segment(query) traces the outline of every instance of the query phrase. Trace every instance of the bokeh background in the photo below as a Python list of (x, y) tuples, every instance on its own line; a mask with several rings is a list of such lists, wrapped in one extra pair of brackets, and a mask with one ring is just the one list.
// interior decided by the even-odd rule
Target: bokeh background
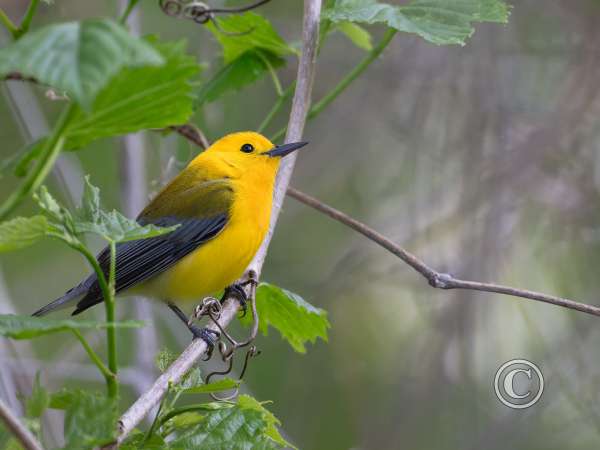
[[(466, 47), (437, 47), (407, 35), (398, 35), (379, 60), (325, 112), (307, 126), (306, 137), (312, 143), (299, 159), (292, 184), (369, 224), (439, 269), (467, 279), (494, 281), (568, 297), (594, 304), (600, 303), (599, 127), (600, 105), (600, 1), (521, 0), (514, 3), (509, 25), (481, 25)], [(531, 301), (468, 291), (436, 291), (401, 261), (350, 230), (288, 198), (271, 247), (263, 278), (297, 293), (328, 312), (332, 326), (328, 343), (318, 342), (304, 355), (297, 354), (274, 332), (257, 340), (263, 355), (252, 361), (245, 388), (261, 400), (273, 400), (271, 408), (282, 421), (285, 436), (302, 449), (592, 449), (600, 440), (600, 357), (600, 323), (597, 318)], [(135, 214), (150, 193), (197, 150), (179, 137), (150, 132), (125, 139), (105, 140), (62, 159), (48, 186), (65, 201), (80, 195), (82, 174), (91, 174), (93, 182), (101, 186), (105, 205)], [(0, 395), (19, 409), (18, 393), (28, 394), (36, 371), (50, 388), (78, 385), (92, 389), (102, 381), (72, 338), (60, 335), (27, 342), (0, 341)], [(88, 272), (80, 257), (56, 242), (46, 241), (32, 248), (0, 256), (0, 312), (28, 313), (56, 297)], [(153, 357), (162, 347), (178, 352), (190, 341), (188, 333), (165, 307), (142, 300), (119, 303), (120, 317), (140, 316), (154, 324), (139, 332), (121, 331), (125, 407), (157, 377)], [(7, 158), (44, 133), (61, 105), (46, 100), (44, 90), (13, 81), (0, 86), (0, 158)], [(269, 78), (210, 105), (198, 113), (194, 121), (211, 140), (231, 131), (256, 128), (276, 99)], [(495, 398), (492, 385), (497, 367), (512, 358), (528, 358), (540, 366), (547, 385), (539, 403), (523, 411), (508, 409)], [(141, 34), (154, 33), (169, 39), (187, 38), (190, 52), (208, 65), (207, 75), (216, 67), (217, 44), (203, 27), (163, 16), (155, 1), (142, 0), (138, 24)], [(314, 89), (317, 100), (365, 55), (341, 35), (333, 35), (321, 52)], [(51, 7), (43, 6), (34, 24), (117, 13), (118, 3), (60, 0)], [(276, 0), (261, 9), (287, 40), (298, 41), (301, 27), (302, 2)], [(63, 418), (57, 413), (48, 416), (44, 430), (50, 442), (59, 445)], [(20, 17), (28, 2), (0, 0), (11, 17)], [(17, 183), (10, 174), (2, 174), (0, 190), (6, 196)], [(291, 60), (280, 76), (287, 83), (293, 79), (296, 65)], [(88, 334), (98, 349), (104, 346), (102, 334)], [(18, 212), (25, 215), (35, 210), (31, 201)], [(283, 113), (271, 131), (286, 123)]]

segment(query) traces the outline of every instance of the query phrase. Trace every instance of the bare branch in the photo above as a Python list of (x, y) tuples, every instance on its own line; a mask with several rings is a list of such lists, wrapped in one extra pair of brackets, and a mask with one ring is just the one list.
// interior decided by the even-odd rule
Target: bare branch
[(26, 450), (44, 450), (41, 445), (33, 435), (19, 420), (11, 411), (1, 398), (0, 400), (0, 417), (7, 427), (14, 435)]
[[(305, 0), (303, 31), (303, 47), (298, 69), (297, 83), (288, 128), (286, 142), (300, 140), (310, 104), (311, 94), (319, 32), (319, 22), (321, 7), (321, 0)], [(152, 387), (137, 400), (125, 413), (119, 421), (119, 435), (116, 445), (120, 444), (152, 408), (158, 404), (167, 391), (169, 384), (179, 382), (182, 378), (206, 352), (206, 343), (201, 340), (194, 340), (171, 366), (158, 378)], [(283, 199), (289, 183), (295, 162), (295, 155), (290, 155), (282, 161), (275, 187), (273, 207), (271, 218), (271, 228), (248, 270), (253, 270), (259, 275), (263, 264)], [(233, 298), (228, 298), (224, 303), (219, 321), (221, 327), (226, 327), (235, 316), (240, 304)], [(214, 327), (211, 323), (208, 328)]]
[(186, 125), (172, 126), (168, 128), (176, 132), (194, 144), (204, 149), (205, 149), (209, 146), (209, 142), (205, 135), (199, 128), (192, 124), (184, 124)]
[(373, 229), (342, 212), (312, 197), (289, 186), (287, 194), (297, 200), (317, 210), (360, 233), (398, 257), (426, 278), (432, 287), (442, 289), (456, 289), (473, 290), (496, 293), (548, 303), (600, 317), (600, 307), (593, 306), (568, 299), (503, 285), (458, 279), (449, 274), (436, 271), (424, 262), (389, 239)]

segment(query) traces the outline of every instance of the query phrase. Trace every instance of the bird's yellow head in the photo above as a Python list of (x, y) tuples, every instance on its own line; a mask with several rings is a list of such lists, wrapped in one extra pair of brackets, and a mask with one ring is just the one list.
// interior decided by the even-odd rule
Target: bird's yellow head
[(259, 133), (247, 131), (230, 134), (216, 141), (201, 155), (201, 159), (210, 158), (226, 165), (230, 168), (233, 176), (238, 175), (242, 175), (247, 172), (260, 169), (274, 172), (275, 173), (282, 158), (307, 144), (307, 142), (292, 143), (276, 146), (268, 139)]

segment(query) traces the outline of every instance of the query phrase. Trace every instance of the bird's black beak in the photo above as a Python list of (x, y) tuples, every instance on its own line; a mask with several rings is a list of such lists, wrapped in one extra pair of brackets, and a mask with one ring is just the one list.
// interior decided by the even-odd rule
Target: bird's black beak
[(276, 146), (271, 150), (263, 153), (271, 157), (283, 157), (300, 148), (308, 144), (308, 142), (297, 142), (295, 143), (290, 143)]

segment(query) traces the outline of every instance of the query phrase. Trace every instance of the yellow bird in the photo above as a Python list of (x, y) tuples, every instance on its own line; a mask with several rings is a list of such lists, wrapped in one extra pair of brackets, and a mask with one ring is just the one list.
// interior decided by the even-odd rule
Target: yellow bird
[[(195, 301), (225, 289), (238, 295), (241, 301), (245, 300), (244, 290), (232, 283), (241, 277), (257, 251), (269, 228), (275, 178), (282, 157), (304, 146), (306, 141), (275, 146), (266, 137), (254, 132), (239, 132), (223, 137), (198, 156), (149, 203), (137, 218), (138, 223), (165, 226), (180, 225), (174, 231), (157, 237), (118, 244), (116, 248), (116, 292), (121, 295), (141, 295), (162, 300), (187, 324), (187, 317), (176, 304)], [(75, 304), (74, 316), (104, 300), (95, 274), (92, 274), (61, 297), (34, 313), (37, 316)], [(195, 336), (206, 340), (210, 346), (215, 342), (210, 331), (187, 325)], [(98, 254), (97, 259), (104, 272), (108, 274), (109, 252), (108, 246)]]

